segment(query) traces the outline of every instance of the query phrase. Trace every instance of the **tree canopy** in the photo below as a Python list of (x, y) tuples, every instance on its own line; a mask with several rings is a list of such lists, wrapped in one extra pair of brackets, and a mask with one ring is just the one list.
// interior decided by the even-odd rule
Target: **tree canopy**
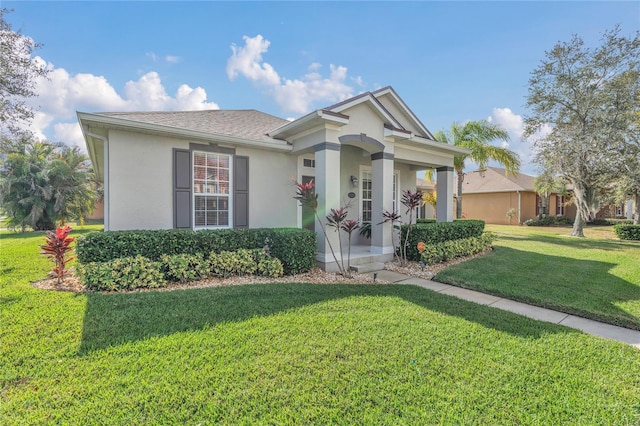
[(27, 99), (36, 96), (35, 88), (37, 78), (46, 76), (48, 72), (44, 62), (35, 61), (32, 57), (32, 53), (40, 45), (32, 39), (23, 35), (18, 31), (13, 31), (11, 25), (5, 21), (5, 16), (10, 10), (2, 8), (0, 12), (0, 134), (16, 134), (22, 131), (33, 117), (33, 112), (26, 103)]
[(639, 77), (640, 39), (638, 33), (629, 38), (620, 35), (621, 29), (617, 27), (603, 34), (600, 47), (588, 48), (581, 37), (574, 35), (569, 42), (560, 42), (547, 52), (540, 65), (531, 73), (527, 103), (530, 113), (525, 118), (525, 137), (533, 140), (536, 161), (543, 169), (546, 174), (563, 177), (571, 185), (577, 209), (572, 235), (584, 237), (583, 226), (592, 214), (600, 192), (617, 184), (621, 175), (630, 176), (624, 172), (638, 164), (638, 103), (640, 99)]
[(506, 148), (490, 144), (495, 141), (509, 141), (508, 132), (497, 125), (484, 120), (480, 121), (469, 121), (463, 124), (454, 122), (448, 132), (438, 131), (434, 136), (437, 141), (468, 149), (472, 152), (467, 155), (454, 156), (454, 168), (458, 176), (457, 191), (456, 218), (462, 218), (462, 185), (464, 178), (465, 161), (468, 159), (476, 163), (481, 170), (486, 168), (490, 161), (495, 161), (504, 166), (507, 173), (518, 174), (521, 163), (518, 154)]
[(82, 221), (84, 217), (92, 212), (97, 196), (92, 170), (87, 156), (81, 153), (79, 148), (39, 141), (24, 135), (15, 140), (4, 138), (0, 147), (3, 159), (0, 163), (0, 210), (7, 218), (9, 227), (24, 230), (28, 227), (38, 230), (53, 229), (58, 222), (65, 222), (72, 219)]

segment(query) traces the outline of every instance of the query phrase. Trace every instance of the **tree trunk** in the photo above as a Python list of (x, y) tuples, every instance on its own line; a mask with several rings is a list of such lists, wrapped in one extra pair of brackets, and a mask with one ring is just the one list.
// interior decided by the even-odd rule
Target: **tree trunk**
[(632, 198), (634, 202), (634, 205), (633, 220), (636, 225), (640, 224), (640, 192), (635, 192)]
[(457, 193), (456, 206), (456, 218), (461, 220), (462, 216), (462, 186), (464, 178), (464, 173), (460, 171), (459, 173), (458, 171)]
[(589, 214), (589, 207), (586, 198), (587, 190), (586, 186), (581, 182), (573, 181), (574, 202), (576, 206), (576, 218), (575, 218), (572, 231), (570, 235), (583, 238), (585, 237), (583, 230), (584, 227)]

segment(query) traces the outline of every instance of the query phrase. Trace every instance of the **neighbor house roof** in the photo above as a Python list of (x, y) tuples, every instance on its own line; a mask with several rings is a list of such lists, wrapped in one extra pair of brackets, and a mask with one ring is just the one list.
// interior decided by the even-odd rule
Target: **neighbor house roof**
[(462, 194), (479, 193), (505, 192), (522, 191), (535, 191), (534, 186), (534, 177), (526, 174), (520, 173), (518, 175), (506, 174), (505, 169), (494, 167), (488, 167), (483, 171), (477, 171), (466, 173), (463, 180), (462, 189)]
[(153, 112), (108, 112), (96, 114), (110, 117), (119, 118), (127, 120), (201, 132), (214, 134), (225, 135), (245, 139), (268, 142), (274, 140), (266, 134), (273, 129), (289, 122), (287, 120), (255, 110), (203, 110), (201, 111), (175, 111)]

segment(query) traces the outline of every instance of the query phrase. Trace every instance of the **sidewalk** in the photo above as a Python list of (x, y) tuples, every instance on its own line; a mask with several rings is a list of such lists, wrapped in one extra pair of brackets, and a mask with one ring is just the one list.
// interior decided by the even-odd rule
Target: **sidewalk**
[[(640, 331), (633, 330), (588, 319), (544, 308), (534, 306), (504, 298), (420, 278), (412, 277), (396, 272), (385, 270), (375, 271), (378, 279), (398, 284), (416, 285), (434, 291), (476, 303), (489, 306), (521, 315), (537, 320), (553, 323), (580, 330), (586, 333), (626, 343), (640, 349)], [(372, 276), (374, 272), (366, 274)]]

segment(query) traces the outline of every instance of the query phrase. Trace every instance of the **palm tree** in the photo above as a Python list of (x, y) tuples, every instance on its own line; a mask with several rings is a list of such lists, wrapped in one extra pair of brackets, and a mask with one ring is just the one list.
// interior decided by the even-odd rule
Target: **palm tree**
[(486, 169), (489, 161), (495, 161), (504, 166), (508, 174), (518, 174), (521, 163), (518, 154), (505, 148), (491, 145), (491, 142), (501, 140), (505, 142), (509, 141), (508, 133), (498, 125), (490, 123), (484, 119), (480, 121), (469, 121), (463, 124), (456, 122), (452, 124), (449, 132), (438, 131), (434, 136), (437, 141), (468, 149), (472, 153), (454, 157), (454, 168), (458, 176), (456, 216), (459, 220), (462, 215), (462, 185), (464, 178), (465, 161), (467, 158), (478, 164), (480, 170)]

